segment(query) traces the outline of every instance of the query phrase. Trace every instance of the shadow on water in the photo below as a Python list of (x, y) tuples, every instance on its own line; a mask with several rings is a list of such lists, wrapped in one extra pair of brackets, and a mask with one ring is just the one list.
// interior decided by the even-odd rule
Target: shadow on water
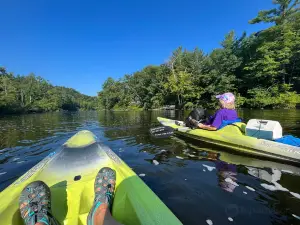
[[(143, 174), (142, 178), (149, 187), (156, 193), (184, 224), (206, 224), (206, 220), (210, 219), (215, 224), (290, 224), (300, 224), (300, 219), (296, 219), (300, 214), (300, 168), (291, 165), (234, 154), (225, 149), (199, 142), (195, 143), (188, 140), (175, 137), (164, 139), (154, 139), (149, 134), (149, 128), (159, 125), (156, 119), (159, 116), (182, 120), (189, 112), (167, 110), (169, 111), (135, 112), (93, 112), (51, 113), (4, 117), (0, 117), (0, 177), (0, 190), (3, 189), (52, 151), (57, 148), (78, 130), (87, 129), (93, 132), (135, 171), (138, 175)], [(300, 110), (240, 110), (238, 114), (246, 120), (253, 118), (278, 120), (282, 124), (285, 133), (300, 136)], [(56, 194), (60, 196), (55, 204), (62, 204), (59, 199), (64, 197), (62, 192)], [(60, 221), (64, 218), (66, 211), (58, 215)], [(65, 184), (56, 184), (60, 186), (51, 189), (58, 189)], [(233, 222), (229, 221), (231, 217)]]

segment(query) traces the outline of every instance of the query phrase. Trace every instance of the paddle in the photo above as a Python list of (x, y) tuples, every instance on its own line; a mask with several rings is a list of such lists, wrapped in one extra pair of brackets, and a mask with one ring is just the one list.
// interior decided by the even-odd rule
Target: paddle
[(150, 131), (150, 133), (153, 137), (158, 138), (165, 138), (169, 137), (174, 134), (174, 129), (170, 127), (165, 126), (161, 126), (159, 127), (151, 128)]

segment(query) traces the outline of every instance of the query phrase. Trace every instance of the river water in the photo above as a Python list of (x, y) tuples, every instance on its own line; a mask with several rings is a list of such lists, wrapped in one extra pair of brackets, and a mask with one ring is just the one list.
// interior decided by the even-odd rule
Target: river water
[[(137, 112), (96, 112), (92, 111), (69, 113), (62, 112), (0, 117), (0, 191), (1, 191), (51, 152), (58, 148), (69, 138), (79, 130), (87, 129), (93, 132), (118, 155), (138, 174), (145, 174), (142, 178), (145, 182), (162, 200), (184, 224), (196, 225), (209, 223), (218, 224), (247, 224), (251, 225), (284, 224), (300, 224), (300, 168), (288, 165), (231, 153), (222, 148), (173, 136), (165, 139), (154, 139), (149, 134), (149, 128), (158, 126), (156, 117), (161, 116), (171, 118), (182, 119), (189, 112), (169, 111)], [(282, 124), (285, 133), (300, 136), (300, 110), (243, 110), (239, 112), (240, 116), (246, 120), (252, 118), (278, 120)], [(160, 164), (154, 165), (153, 160), (157, 160)]]

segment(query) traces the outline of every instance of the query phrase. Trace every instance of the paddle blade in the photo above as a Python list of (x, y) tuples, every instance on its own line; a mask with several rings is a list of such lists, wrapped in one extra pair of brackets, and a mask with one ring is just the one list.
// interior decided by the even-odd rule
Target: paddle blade
[(165, 126), (161, 126), (161, 127), (152, 128), (150, 129), (150, 133), (153, 137), (158, 138), (165, 138), (169, 137), (174, 134), (174, 129), (170, 127)]

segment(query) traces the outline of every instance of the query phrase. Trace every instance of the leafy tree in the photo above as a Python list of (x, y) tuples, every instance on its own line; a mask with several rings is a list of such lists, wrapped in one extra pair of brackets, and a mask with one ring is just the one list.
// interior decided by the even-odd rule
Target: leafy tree
[(177, 75), (175, 77), (173, 74), (169, 76), (168, 81), (165, 85), (165, 86), (171, 93), (176, 95), (179, 107), (182, 107), (184, 104), (186, 99), (194, 96), (195, 91), (190, 74), (186, 72), (181, 71), (175, 74)]
[(273, 9), (260, 11), (257, 17), (249, 21), (252, 24), (263, 22), (268, 23), (274, 23), (278, 25), (285, 23), (288, 18), (299, 11), (300, 9), (298, 6), (300, 5), (300, 1), (298, 0), (273, 0), (273, 5), (274, 3), (277, 7)]
[(27, 76), (15, 76), (11, 73), (8, 73), (4, 67), (0, 67), (0, 114), (5, 113), (35, 112), (54, 111), (62, 109), (66, 110), (89, 109), (96, 109), (97, 105), (97, 98), (83, 95), (73, 89), (69, 88), (54, 86), (41, 77), (30, 74)]

